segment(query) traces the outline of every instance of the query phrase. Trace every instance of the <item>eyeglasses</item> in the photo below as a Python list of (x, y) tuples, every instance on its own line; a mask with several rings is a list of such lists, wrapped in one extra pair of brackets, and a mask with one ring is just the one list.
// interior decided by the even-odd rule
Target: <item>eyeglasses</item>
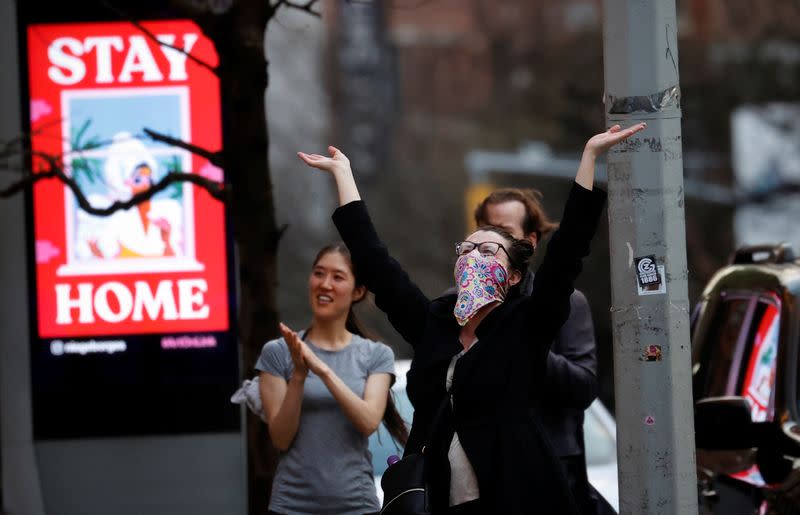
[(501, 249), (505, 252), (511, 262), (511, 256), (501, 243), (488, 241), (480, 243), (476, 243), (466, 240), (456, 244), (456, 255), (461, 256), (468, 254), (477, 248), (479, 253), (484, 256), (494, 256)]

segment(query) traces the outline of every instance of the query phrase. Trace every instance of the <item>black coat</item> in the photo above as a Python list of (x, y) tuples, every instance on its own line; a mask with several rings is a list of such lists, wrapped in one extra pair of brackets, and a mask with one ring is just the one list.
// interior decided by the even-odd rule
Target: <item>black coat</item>
[[(543, 388), (543, 379), (550, 345), (569, 313), (573, 283), (582, 268), (581, 259), (586, 256), (605, 200), (605, 193), (599, 190), (590, 191), (574, 184), (567, 201), (560, 227), (553, 236), (535, 279), (532, 296), (512, 294), (498, 307), (489, 313), (476, 329), (477, 342), (456, 364), (452, 388), (453, 408), (442, 425), (451, 431), (438, 431), (426, 451), (437, 465), (432, 485), (435, 510), (446, 507), (448, 482), (446, 460), (449, 437), (455, 429), (477, 477), (482, 503), (488, 513), (517, 514), (577, 514), (561, 465), (538, 420), (529, 408), (539, 405), (548, 394)], [(335, 210), (333, 219), (352, 256), (354, 266), (370, 291), (375, 294), (376, 305), (387, 314), (392, 325), (414, 348), (414, 357), (408, 375), (407, 392), (416, 411), (405, 453), (420, 452), (430, 431), (431, 422), (445, 395), (445, 375), (451, 358), (463, 349), (458, 338), (460, 328), (453, 315), (455, 294), (429, 301), (390, 255), (375, 231), (363, 202), (352, 202)]]
[[(590, 307), (585, 295), (576, 288), (570, 298), (570, 311), (569, 316), (560, 329), (548, 355), (544, 388), (551, 393), (543, 401), (538, 412), (544, 427), (558, 455), (562, 457), (583, 459), (585, 453), (583, 433), (584, 412), (598, 396), (597, 360), (594, 330)], [(535, 274), (529, 270), (520, 286), (520, 293), (529, 296), (532, 292)], [(452, 294), (457, 292), (457, 288), (451, 287), (444, 294)]]

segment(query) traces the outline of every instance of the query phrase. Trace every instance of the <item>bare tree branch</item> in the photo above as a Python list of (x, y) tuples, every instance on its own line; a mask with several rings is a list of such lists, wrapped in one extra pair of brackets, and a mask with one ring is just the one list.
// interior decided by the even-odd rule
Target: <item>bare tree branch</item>
[[(147, 128), (143, 128), (144, 134), (132, 134), (131, 139), (143, 140), (147, 138), (181, 148), (206, 159), (212, 164), (220, 168), (224, 168), (223, 152), (219, 151), (212, 151), (196, 145), (168, 136)], [(14, 157), (20, 157), (32, 155), (29, 149), (32, 136), (27, 134), (23, 134), (13, 139), (6, 141), (0, 141), (0, 159)], [(78, 148), (73, 149), (63, 153), (62, 160), (76, 156), (83, 156), (85, 152), (103, 148), (114, 143), (113, 138), (108, 140), (94, 141)]]
[(21, 135), (13, 139), (3, 142), (0, 148), (0, 158), (5, 158), (19, 155), (22, 148), (28, 138), (26, 135)]
[(142, 129), (146, 135), (153, 140), (165, 143), (169, 145), (181, 148), (206, 159), (214, 165), (220, 168), (225, 168), (223, 156), (222, 152), (218, 151), (212, 151), (172, 137), (157, 132), (147, 128)]
[[(147, 128), (143, 128), (144, 134), (137, 134), (131, 135), (131, 139), (142, 139), (147, 138), (186, 150), (206, 159), (212, 164), (224, 169), (223, 153), (219, 151), (213, 151), (172, 137)], [(23, 134), (13, 139), (6, 141), (0, 141), (0, 159), (28, 155), (32, 154), (25, 148), (30, 145), (31, 135)], [(105, 147), (113, 143), (113, 139), (96, 141), (79, 148), (75, 148), (63, 154), (63, 158), (74, 156), (81, 156), (85, 152)]]
[(0, 158), (5, 158), (23, 154), (27, 146), (29, 146), (31, 141), (34, 136), (41, 134), (47, 129), (53, 126), (61, 124), (64, 118), (58, 118), (43, 124), (30, 134), (22, 133), (13, 139), (1, 142), (2, 147), (0, 149)]
[(159, 45), (165, 47), (170, 48), (184, 55), (193, 62), (207, 69), (218, 76), (218, 71), (217, 67), (213, 66), (181, 48), (174, 45), (169, 44), (158, 39), (157, 36), (147, 29), (138, 21), (113, 5), (104, 0), (98, 0), (101, 5), (122, 19), (126, 20), (133, 25), (147, 37)]
[(41, 180), (54, 178), (59, 180), (67, 186), (73, 192), (80, 207), (89, 214), (100, 216), (109, 216), (115, 212), (135, 206), (149, 199), (158, 193), (164, 190), (171, 184), (179, 182), (190, 182), (206, 190), (213, 198), (227, 203), (229, 199), (229, 192), (224, 184), (193, 173), (169, 172), (161, 180), (154, 184), (147, 190), (136, 194), (126, 201), (116, 201), (106, 208), (97, 208), (91, 205), (78, 184), (73, 178), (66, 175), (58, 159), (45, 153), (36, 152), (33, 154), (47, 162), (47, 170), (33, 173), (26, 176), (22, 179), (0, 190), (0, 198), (6, 198)]

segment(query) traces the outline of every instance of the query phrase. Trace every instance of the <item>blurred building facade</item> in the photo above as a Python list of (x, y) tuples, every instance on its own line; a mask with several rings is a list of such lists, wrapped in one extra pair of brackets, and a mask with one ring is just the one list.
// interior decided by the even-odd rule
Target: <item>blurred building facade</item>
[[(391, 97), (394, 103), (389, 158), (366, 184), (365, 196), (380, 230), (393, 252), (429, 296), (437, 295), (449, 285), (453, 261), (451, 243), (464, 236), (465, 189), (469, 181), (463, 160), (468, 151), (477, 149), (512, 152), (532, 141), (543, 142), (560, 155), (577, 156), (585, 140), (603, 127), (602, 0), (528, 1), (396, 0), (382, 3), (386, 38), (398, 81)], [(732, 187), (730, 114), (740, 105), (797, 97), (799, 80), (795, 46), (800, 9), (790, 0), (779, 0), (765, 4), (748, 0), (682, 0), (678, 2), (681, 76), (683, 95), (685, 177), (725, 188)], [(696, 299), (709, 276), (726, 261), (735, 244), (732, 226), (734, 196), (713, 201), (687, 195), (686, 212), (691, 301)], [(610, 401), (611, 363), (607, 231), (602, 229), (579, 285), (589, 295), (597, 328), (601, 364), (606, 381), (603, 398)], [(503, 185), (537, 186), (545, 192), (548, 210), (554, 218), (560, 215), (564, 189), (563, 180), (505, 177)], [(402, 356), (411, 352), (377, 315), (372, 319)], [(333, 96), (335, 139), (351, 129), (335, 118), (344, 97)], [(340, 71), (328, 69), (334, 91), (343, 79)], [(342, 22), (337, 13), (328, 27), (334, 36)], [(767, 73), (754, 77), (753, 66)], [(325, 7), (342, 10), (332, 0)]]
[[(353, 156), (354, 169), (377, 226), (392, 251), (428, 296), (435, 296), (450, 286), (453, 260), (452, 243), (464, 236), (465, 192), (469, 182), (464, 159), (472, 149), (515, 153), (530, 142), (544, 142), (557, 156), (577, 157), (586, 139), (603, 127), (602, 0), (471, 0), (394, 0), (387, 2), (325, 0), (322, 24), (299, 13), (285, 13), (282, 22), (271, 27), (267, 47), (271, 60), (272, 81), (268, 95), (278, 213), (289, 226), (281, 248), (281, 311), (295, 326), (308, 320), (307, 301), (303, 292), (313, 250), (337, 236), (328, 217), (336, 202), (329, 180), (303, 172), (293, 160), (298, 147), (321, 151), (329, 141)], [(791, 0), (776, 0), (766, 5), (750, 0), (678, 0), (685, 177), (707, 185), (734, 188), (731, 158), (731, 112), (743, 105), (800, 98), (800, 61), (797, 49), (800, 9)], [(687, 194), (686, 215), (691, 301), (695, 301), (710, 274), (724, 264), (734, 247), (733, 214), (738, 198), (730, 197), (712, 201)], [(578, 287), (586, 291), (592, 304), (605, 383), (602, 397), (611, 400), (611, 340), (610, 336), (607, 231), (602, 228)], [(536, 186), (544, 191), (551, 216), (560, 216), (566, 181), (498, 174), (504, 185)], [(412, 352), (374, 307), (365, 306), (364, 315), (401, 357)]]

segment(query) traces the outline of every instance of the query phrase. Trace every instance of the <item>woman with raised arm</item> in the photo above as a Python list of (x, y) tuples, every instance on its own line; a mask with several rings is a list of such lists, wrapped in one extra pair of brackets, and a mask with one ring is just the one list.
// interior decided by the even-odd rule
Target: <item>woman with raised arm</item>
[[(558, 229), (552, 237), (529, 296), (520, 295), (518, 286), (534, 250), (527, 240), (516, 240), (499, 227), (483, 226), (456, 245), (455, 278), (457, 293), (429, 300), (390, 255), (375, 231), (355, 183), (348, 159), (337, 148), (329, 147), (330, 157), (301, 153), (297, 154), (308, 165), (330, 173), (336, 182), (340, 205), (333, 215), (334, 223), (348, 247), (368, 289), (374, 293), (377, 306), (386, 313), (394, 328), (414, 347), (414, 356), (408, 376), (407, 392), (416, 412), (405, 453), (419, 453), (427, 440), (425, 451), (433, 514), (574, 514), (578, 512), (560, 463), (531, 408), (549, 394), (541, 388), (548, 349), (569, 313), (569, 299), (605, 202), (605, 193), (593, 188), (595, 159), (612, 146), (646, 127), (642, 123), (626, 129), (616, 126), (588, 140)], [(431, 425), (440, 406), (447, 406), (434, 429)]]
[(393, 405), (389, 390), (394, 374), (394, 354), (388, 346), (370, 339), (353, 312), (353, 305), (364, 298), (366, 290), (357, 276), (347, 248), (339, 243), (322, 248), (314, 261), (309, 280), (309, 301), (313, 312), (310, 328), (298, 335), (281, 323), (283, 338), (265, 343), (256, 367), (260, 371), (259, 386), (265, 417), (273, 444), (282, 451), (273, 482), (269, 514), (332, 514), (362, 515), (379, 511), (367, 439), (383, 420), (394, 439), (404, 445), (408, 435), (406, 427)]

